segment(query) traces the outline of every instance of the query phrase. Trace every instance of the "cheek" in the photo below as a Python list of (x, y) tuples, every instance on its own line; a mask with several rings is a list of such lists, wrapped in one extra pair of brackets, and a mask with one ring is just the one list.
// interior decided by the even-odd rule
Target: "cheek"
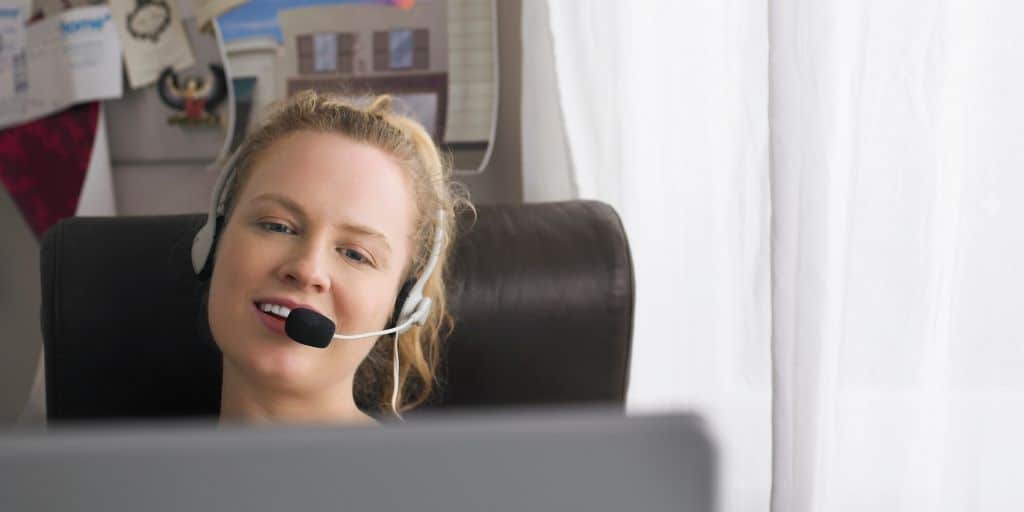
[(221, 266), (217, 263), (214, 268), (208, 295), (208, 322), (215, 342), (223, 349), (225, 344), (234, 338), (229, 327), (235, 323), (231, 319), (234, 314), (231, 306), (236, 301), (232, 296), (232, 291), (236, 288), (230, 284), (229, 274), (231, 269)]
[(347, 329), (339, 328), (339, 332), (354, 332), (357, 328), (360, 332), (384, 329), (389, 319), (396, 298), (392, 292), (393, 284), (391, 279), (375, 279), (374, 282), (361, 283), (357, 286), (351, 284), (337, 291), (335, 298), (337, 309), (336, 317), (340, 319), (342, 324), (349, 325)]
[(280, 258), (280, 254), (275, 254), (274, 245), (261, 244), (259, 239), (247, 231), (244, 226), (231, 225), (222, 235), (219, 241), (214, 254), (214, 268), (210, 287), (218, 286), (228, 292), (238, 292), (257, 282), (256, 278), (265, 279), (274, 266), (274, 262)]
[(239, 315), (247, 314), (248, 303), (246, 299), (247, 290), (244, 284), (255, 282), (254, 278), (257, 272), (256, 263), (252, 258), (243, 257), (244, 248), (240, 242), (226, 235), (219, 242), (216, 252), (208, 299), (208, 319), (212, 334), (219, 345), (232, 340), (233, 326), (239, 325)]

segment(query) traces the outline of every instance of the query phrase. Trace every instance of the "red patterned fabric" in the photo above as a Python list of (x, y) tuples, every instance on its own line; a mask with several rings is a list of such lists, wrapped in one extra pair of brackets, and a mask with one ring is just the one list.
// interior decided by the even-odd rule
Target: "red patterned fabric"
[(73, 216), (76, 210), (81, 190), (88, 167), (97, 127), (99, 108), (98, 101), (78, 105), (48, 117), (0, 131), (0, 178), (38, 239), (50, 227), (63, 218)]

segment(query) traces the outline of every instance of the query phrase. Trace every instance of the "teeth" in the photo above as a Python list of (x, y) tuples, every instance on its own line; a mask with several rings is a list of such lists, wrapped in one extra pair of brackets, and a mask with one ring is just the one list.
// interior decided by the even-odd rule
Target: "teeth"
[(280, 305), (274, 304), (265, 303), (258, 305), (262, 311), (274, 314), (283, 318), (287, 318), (291, 311), (289, 308)]

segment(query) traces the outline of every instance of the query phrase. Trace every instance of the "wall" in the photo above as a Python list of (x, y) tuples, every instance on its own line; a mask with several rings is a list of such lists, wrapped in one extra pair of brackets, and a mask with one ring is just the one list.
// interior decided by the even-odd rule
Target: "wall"
[[(0, 338), (4, 351), (0, 361), (0, 422), (9, 421), (21, 414), (34, 375), (41, 344), (38, 322), (38, 310), (40, 302), (38, 244), (7, 193), (0, 186), (0, 229), (5, 234), (0, 248), (0, 330)], [(498, 125), (492, 157), (485, 171), (479, 175), (458, 177), (468, 188), (474, 201), (479, 204), (522, 202), (523, 192), (520, 103), (522, 70), (521, 34), (522, 0), (497, 0), (500, 71)], [(118, 213), (124, 215), (163, 214), (204, 211), (208, 206), (208, 199), (216, 174), (206, 169), (206, 160), (187, 156), (167, 157), (158, 161), (119, 158), (113, 154), (113, 177)], [(135, 150), (164, 154), (165, 145), (159, 140), (145, 140)], [(135, 121), (108, 110), (107, 126), (131, 126)], [(120, 142), (111, 139), (112, 154)], [(112, 139), (117, 131), (116, 127), (109, 132)]]
[(20, 414), (36, 369), (42, 340), (38, 321), (40, 300), (38, 246), (35, 236), (23, 218), (5, 187), (0, 186), (0, 229), (3, 233), (3, 241), (0, 245), (0, 319), (0, 344), (4, 352), (0, 360), (0, 422), (10, 421)]
[(571, 178), (571, 165), (564, 128), (564, 123), (558, 99), (553, 43), (545, 0), (522, 0), (522, 13), (522, 75), (521, 112), (529, 112), (530, 118), (522, 128), (523, 194), (525, 202), (559, 201), (576, 197), (577, 193)]

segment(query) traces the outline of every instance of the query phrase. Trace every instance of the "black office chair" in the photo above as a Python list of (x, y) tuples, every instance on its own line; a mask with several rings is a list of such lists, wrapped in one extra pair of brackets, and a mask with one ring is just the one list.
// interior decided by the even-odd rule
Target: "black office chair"
[[(429, 408), (535, 406), (580, 404), (623, 405), (627, 386), (634, 302), (634, 282), (630, 252), (620, 220), (610, 206), (589, 200), (557, 203), (478, 207), (478, 220), (470, 227), (467, 216), (460, 219), (464, 234), (457, 242), (452, 265), (450, 307), (456, 323), (442, 359), (444, 386), (431, 401)], [(50, 421), (215, 416), (219, 413), (221, 356), (216, 346), (204, 335), (199, 303), (201, 286), (192, 273), (189, 257), (191, 238), (205, 217), (198, 215), (74, 218), (59, 222), (44, 237), (41, 248), (42, 302), (41, 317), (45, 347), (47, 415)]]

